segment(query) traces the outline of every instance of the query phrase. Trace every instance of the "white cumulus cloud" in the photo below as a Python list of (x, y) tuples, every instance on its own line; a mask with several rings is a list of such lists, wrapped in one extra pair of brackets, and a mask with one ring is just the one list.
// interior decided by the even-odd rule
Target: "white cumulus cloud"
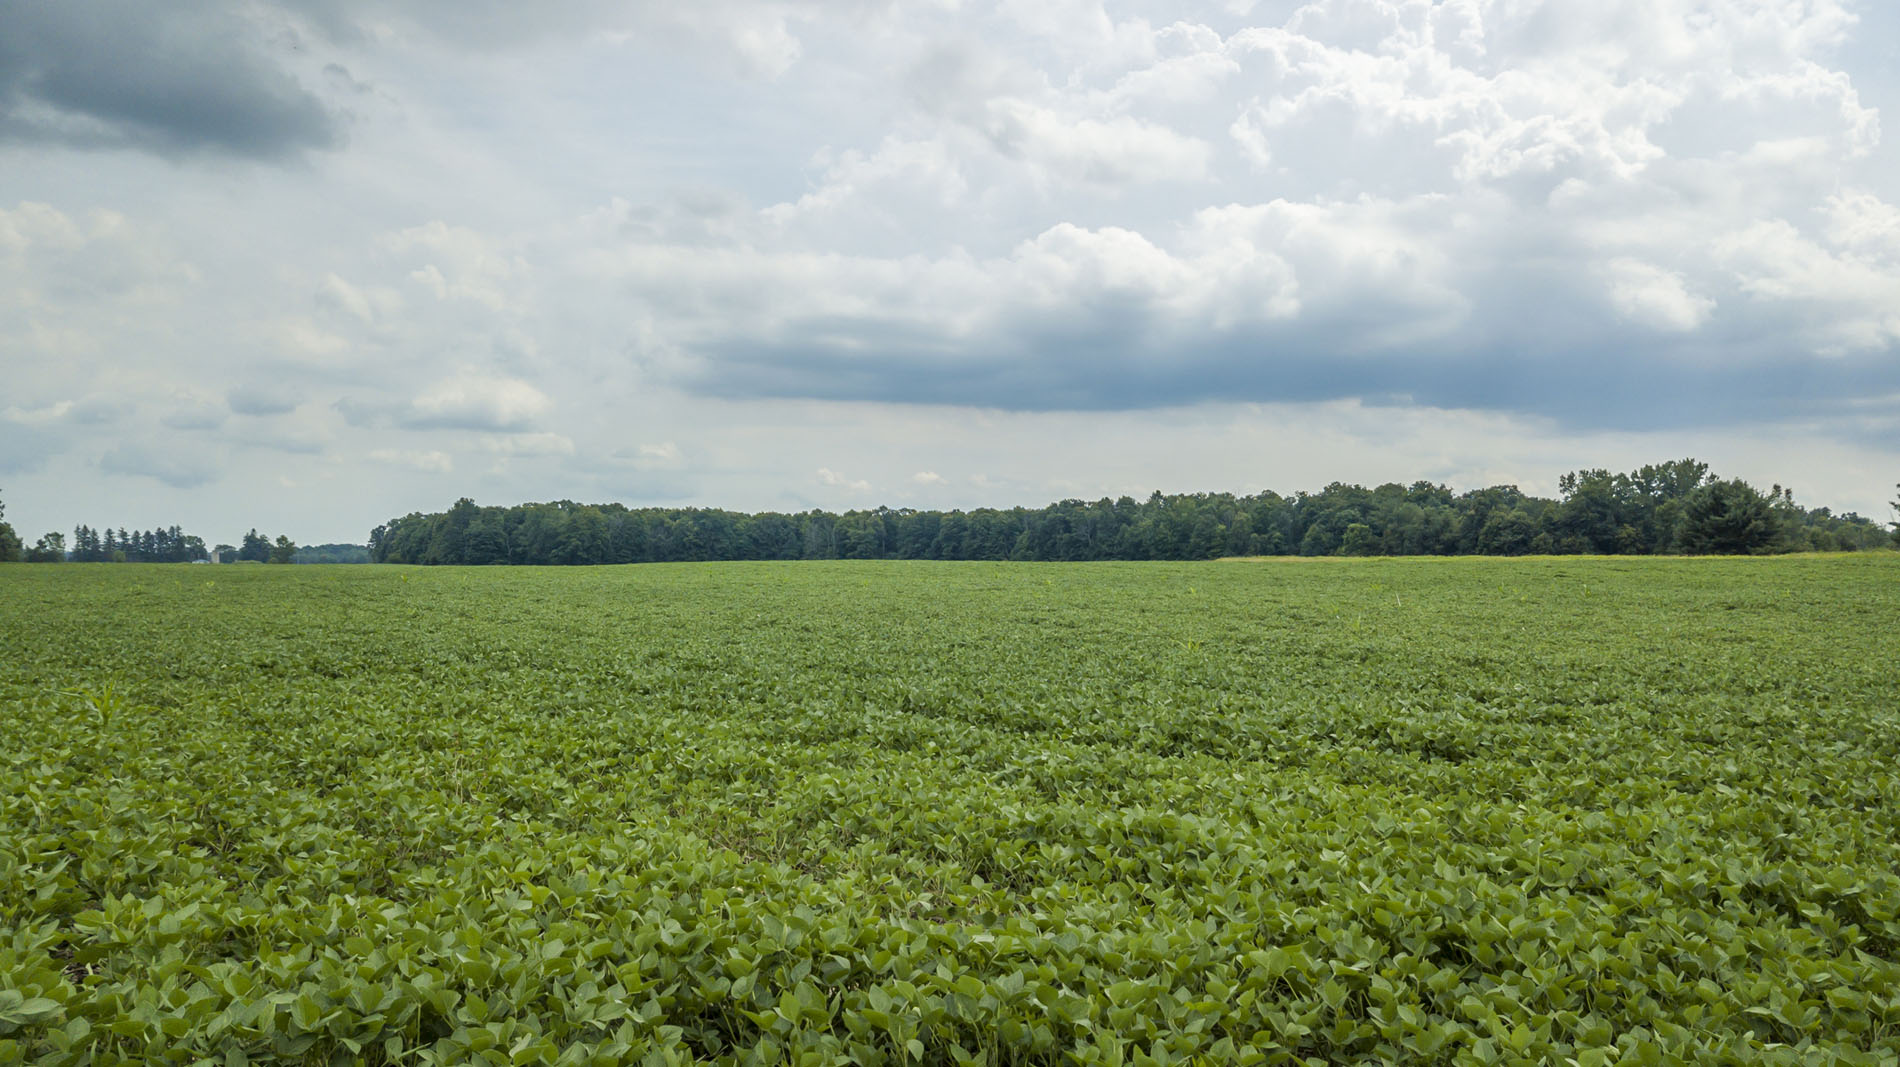
[(1624, 317), (1641, 325), (1664, 331), (1687, 332), (1699, 327), (1716, 307), (1714, 300), (1690, 292), (1679, 275), (1636, 259), (1620, 258), (1607, 264), (1606, 279), (1610, 301)]
[(820, 484), (829, 487), (842, 488), (857, 492), (867, 492), (872, 488), (868, 480), (858, 479), (852, 479), (829, 468), (819, 467), (815, 473)]
[(404, 421), (411, 426), (505, 431), (529, 429), (554, 406), (547, 395), (526, 381), (465, 370), (449, 378), (439, 381), (416, 396)]

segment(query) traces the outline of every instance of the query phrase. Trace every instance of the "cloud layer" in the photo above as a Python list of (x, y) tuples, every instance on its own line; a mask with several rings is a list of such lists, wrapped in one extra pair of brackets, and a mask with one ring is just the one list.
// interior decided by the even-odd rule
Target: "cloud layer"
[(0, 138), (92, 148), (133, 148), (168, 154), (203, 152), (270, 158), (335, 147), (342, 138), (338, 118), (286, 68), (283, 55), (296, 47), (277, 13), (202, 2), (155, 5), (133, 0), (111, 0), (82, 4), (26, 2), (7, 4), (6, 33), (0, 37)]
[[(1900, 160), (1881, 128), (1900, 81), (1878, 42), (1900, 36), (1900, 13), (1850, 0), (1267, 0), (1250, 4), (751, 2), (517, 5), (284, 0), (246, 4), (16, 5), (0, 43), (0, 341), (9, 387), (0, 425), (11, 515), (32, 515), (20, 488), (75, 502), (143, 485), (210, 501), (240, 480), (301, 493), (312, 513), (354, 508), (347, 527), (479, 489), (513, 498), (570, 495), (772, 506), (1017, 492), (1026, 500), (1123, 478), (1072, 457), (1035, 475), (966, 440), (931, 440), (906, 426), (973, 435), (1004, 411), (1020, 448), (1053, 458), (1032, 427), (1176, 438), (1198, 411), (1244, 448), (1246, 411), (1317, 429), (1348, 411), (1495, 430), (1503, 455), (1572, 440), (1581, 466), (1626, 442), (1776, 439), (1802, 485), (1847, 448), (1900, 457)], [(1160, 446), (1145, 479), (1169, 489), (1206, 484), (1184, 454)], [(1290, 488), (1339, 476), (1314, 454), (1267, 481)], [(1878, 477), (1839, 504), (1877, 509)], [(865, 435), (835, 440), (814, 410)], [(1453, 481), (1498, 472), (1467, 457)], [(374, 505), (343, 485), (382, 486)]]

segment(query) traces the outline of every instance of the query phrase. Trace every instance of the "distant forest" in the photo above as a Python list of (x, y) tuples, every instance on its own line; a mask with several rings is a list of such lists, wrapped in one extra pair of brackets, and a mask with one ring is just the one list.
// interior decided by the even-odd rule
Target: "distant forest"
[(333, 543), (334, 544), (296, 546), (291, 562), (297, 564), (357, 564), (370, 562), (370, 551), (365, 545)]
[(1796, 505), (1792, 491), (1777, 485), (1765, 494), (1744, 482), (1715, 478), (1703, 462), (1686, 458), (1621, 474), (1589, 469), (1563, 476), (1560, 500), (1531, 496), (1510, 485), (1459, 492), (1425, 481), (1368, 488), (1335, 483), (1316, 493), (1202, 493), (1060, 501), (1044, 507), (955, 511), (892, 509), (751, 514), (704, 508), (639, 508), (559, 502), (483, 508), (465, 497), (442, 513), (414, 513), (374, 528), (368, 545), (372, 562), (424, 564), (611, 564), (676, 561), (828, 559), (832, 558), (1056, 561), (1204, 559), (1237, 555), (1722, 554), (1863, 550), (1889, 545), (1890, 534), (1872, 519)]
[(70, 546), (62, 532), (43, 533), (32, 545), (25, 545), (9, 523), (4, 522), (4, 501), (0, 499), (0, 562), (54, 563), (71, 562), (132, 563), (262, 562), (266, 563), (315, 562), (368, 562), (368, 550), (364, 545), (318, 545), (311, 560), (299, 558), (304, 552), (286, 536), (280, 534), (274, 542), (253, 529), (244, 536), (242, 546), (221, 544), (209, 550), (201, 537), (189, 534), (176, 525), (144, 531), (108, 528), (96, 529), (82, 523), (74, 529)]

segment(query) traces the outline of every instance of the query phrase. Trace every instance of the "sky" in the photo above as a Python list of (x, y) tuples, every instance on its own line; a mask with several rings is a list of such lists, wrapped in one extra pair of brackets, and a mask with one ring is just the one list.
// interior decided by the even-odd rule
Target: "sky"
[(1290, 0), (1107, 4), (1081, 0), (704, 0), (700, 3), (470, 0), (0, 0), (0, 500), (22, 536), (90, 526), (181, 526), (215, 544), (256, 528), (307, 543), (364, 541), (372, 525), (410, 511), (552, 499), (756, 510), (1003, 506), (1160, 491), (1255, 491), (1431, 479), (1461, 490), (1506, 482), (1554, 497), (1560, 473), (1697, 456), (1723, 475), (1795, 487), (1798, 501), (1887, 519), (1900, 459), (1900, 129), (1900, 6), (1881, 0)]

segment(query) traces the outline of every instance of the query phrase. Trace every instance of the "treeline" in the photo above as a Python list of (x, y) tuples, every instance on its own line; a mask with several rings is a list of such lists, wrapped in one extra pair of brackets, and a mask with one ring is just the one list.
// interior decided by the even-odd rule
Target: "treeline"
[(19, 561), (22, 554), (22, 543), (11, 525), (4, 520), (5, 510), (4, 501), (0, 499), (0, 563)]
[(298, 564), (365, 564), (371, 561), (368, 546), (357, 544), (334, 543), (314, 546), (297, 546), (291, 562)]
[(147, 531), (107, 530), (101, 532), (85, 525), (75, 527), (71, 549), (64, 557), (73, 562), (192, 562), (208, 558), (209, 554), (202, 538), (184, 533), (179, 526)]
[(227, 563), (250, 562), (287, 564), (292, 562), (299, 548), (287, 535), (281, 534), (273, 541), (252, 527), (241, 540), (241, 546), (218, 545), (214, 562)]
[(1204, 493), (1062, 501), (1043, 507), (941, 512), (895, 509), (750, 514), (703, 508), (660, 509), (559, 502), (483, 508), (465, 497), (444, 513), (414, 513), (379, 526), (369, 536), (372, 562), (431, 564), (609, 564), (681, 561), (827, 559), (1080, 560), (1189, 560), (1234, 555), (1688, 554), (1863, 550), (1887, 544), (1889, 534), (1871, 519), (1796, 505), (1792, 491), (1776, 485), (1767, 495), (1738, 480), (1717, 480), (1700, 460), (1683, 459), (1617, 475), (1600, 469), (1573, 472), (1561, 479), (1561, 500), (1531, 496), (1510, 485), (1459, 492), (1425, 481), (1368, 488), (1336, 483), (1316, 493), (1236, 495)]
[[(123, 527), (99, 530), (83, 524), (75, 527), (70, 545), (62, 532), (43, 533), (32, 545), (24, 545), (10, 524), (4, 521), (4, 502), (0, 500), (0, 562), (55, 563), (59, 562), (188, 563), (215, 559), (224, 562), (247, 561), (289, 563), (299, 550), (287, 536), (280, 535), (274, 542), (253, 529), (242, 539), (242, 546), (220, 545), (208, 551), (202, 538), (186, 533), (177, 525), (145, 531), (130, 531)], [(360, 546), (323, 546), (336, 549), (355, 548), (365, 560), (368, 552)]]

